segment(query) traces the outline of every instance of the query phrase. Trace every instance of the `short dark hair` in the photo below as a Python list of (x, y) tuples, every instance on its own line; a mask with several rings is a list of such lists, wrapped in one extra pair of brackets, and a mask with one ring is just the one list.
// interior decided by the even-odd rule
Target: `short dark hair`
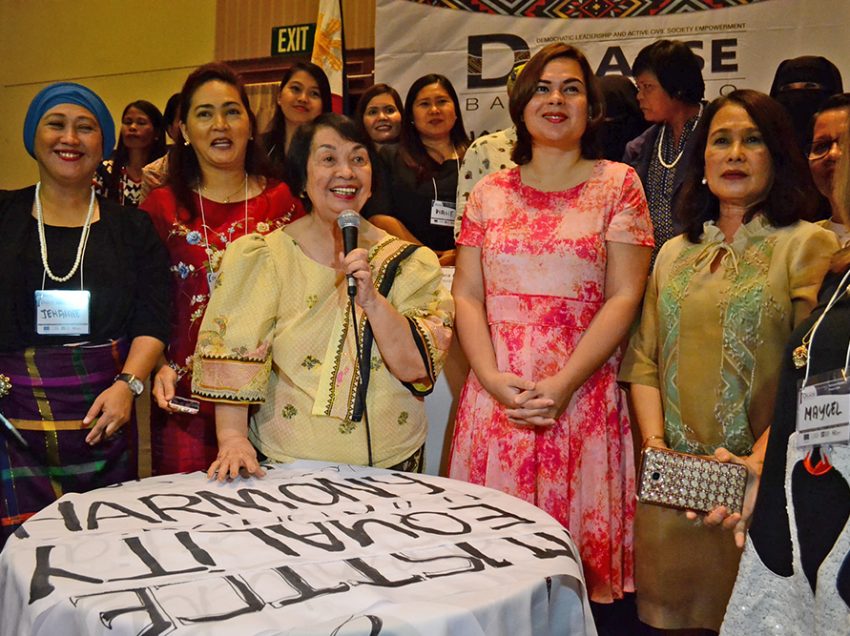
[(546, 65), (554, 59), (563, 58), (575, 60), (581, 68), (587, 93), (588, 122), (581, 139), (581, 156), (587, 159), (595, 159), (601, 156), (597, 140), (597, 132), (604, 119), (604, 100), (596, 78), (587, 59), (581, 51), (572, 45), (558, 42), (547, 45), (531, 58), (517, 78), (509, 99), (509, 112), (517, 131), (517, 141), (514, 146), (511, 157), (515, 164), (522, 165), (528, 163), (532, 156), (532, 138), (523, 119), (524, 110), (534, 94)]
[(638, 54), (633, 65), (633, 76), (636, 77), (645, 72), (650, 72), (656, 76), (662, 88), (674, 99), (690, 104), (698, 104), (704, 97), (705, 85), (700, 66), (700, 60), (686, 44), (680, 41), (661, 39), (643, 48)]
[(181, 95), (180, 93), (174, 93), (167, 101), (163, 114), (164, 124), (167, 128), (173, 123), (178, 114)]
[(813, 132), (814, 124), (818, 116), (825, 112), (835, 110), (850, 109), (850, 93), (838, 93), (827, 98), (820, 106), (813, 116), (811, 123), (811, 133)]
[[(270, 170), (262, 150), (256, 140), (256, 119), (240, 76), (230, 67), (223, 63), (215, 62), (200, 66), (187, 77), (180, 94), (179, 115), (180, 121), (185, 125), (190, 109), (192, 97), (199, 88), (210, 81), (219, 81), (231, 85), (237, 90), (250, 122), (250, 138), (246, 149), (245, 170), (250, 176), (270, 176)], [(192, 189), (200, 183), (201, 171), (194, 149), (181, 143), (172, 145), (169, 156), (168, 184), (171, 188), (177, 200), (185, 210), (189, 221), (197, 215), (196, 197)]]
[[(145, 100), (136, 100), (128, 104), (122, 112), (121, 118), (122, 122), (128, 111), (132, 108), (142, 111), (149, 119), (155, 131), (155, 137), (144, 163), (149, 163), (163, 156), (166, 150), (165, 127), (163, 116), (155, 105)], [(120, 181), (122, 172), (129, 160), (129, 153), (124, 143), (123, 133), (119, 133), (115, 151), (112, 156), (112, 170), (104, 174), (104, 188), (107, 198), (120, 202), (123, 198)]]
[[(262, 137), (261, 143), (275, 169), (282, 174), (285, 162), (286, 119), (279, 104), (275, 100), (275, 113)], [(322, 103), (322, 113), (332, 112), (332, 96), (328, 78), (323, 69), (314, 63), (307, 61), (298, 61), (285, 71), (278, 85), (278, 96), (296, 72), (305, 72), (315, 80), (318, 86)]]
[(440, 165), (428, 153), (415, 126), (414, 119), (412, 115), (414, 102), (422, 89), (432, 84), (437, 84), (446, 91), (454, 105), (456, 120), (450, 132), (450, 139), (458, 156), (459, 163), (470, 143), (464, 125), (458, 95), (449, 79), (443, 75), (431, 73), (423, 76), (414, 81), (410, 87), (405, 99), (399, 150), (400, 156), (407, 166), (414, 170), (418, 182), (428, 179), (439, 171)]
[(370, 101), (374, 98), (380, 95), (387, 94), (391, 96), (398, 111), (404, 120), (405, 109), (399, 94), (391, 85), (383, 83), (378, 83), (367, 89), (361, 96), (356, 107), (355, 116), (356, 121), (362, 123), (367, 108)]
[(748, 221), (757, 213), (761, 212), (773, 227), (789, 226), (799, 220), (812, 218), (817, 205), (817, 194), (807, 165), (797, 147), (791, 120), (783, 107), (767, 94), (747, 89), (740, 89), (716, 99), (707, 106), (694, 133), (694, 155), (686, 170), (682, 191), (676, 202), (676, 214), (683, 223), (688, 240), (698, 244), (702, 235), (704, 222), (719, 219), (719, 200), (702, 181), (705, 173), (705, 150), (712, 121), (720, 109), (728, 105), (737, 105), (744, 108), (759, 130), (771, 156), (774, 176), (763, 205), (751, 212)]
[(312, 204), (306, 194), (306, 188), (308, 177), (308, 161), (312, 148), (313, 139), (317, 131), (322, 128), (329, 128), (335, 131), (344, 139), (364, 146), (367, 150), (372, 168), (372, 180), (371, 187), (374, 194), (377, 181), (376, 171), (378, 156), (372, 141), (361, 124), (347, 116), (331, 112), (322, 114), (311, 122), (300, 126), (293, 136), (286, 156), (287, 162), (287, 181), (292, 193), (300, 197), (305, 210), (311, 212)]

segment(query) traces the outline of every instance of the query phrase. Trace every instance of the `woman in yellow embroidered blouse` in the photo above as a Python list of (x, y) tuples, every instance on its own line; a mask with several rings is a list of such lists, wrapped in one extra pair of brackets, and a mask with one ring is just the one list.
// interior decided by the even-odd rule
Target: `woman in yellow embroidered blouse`
[[(359, 210), (371, 194), (374, 151), (370, 140), (350, 118), (327, 113), (299, 129), (291, 144), (288, 159), (293, 167), (292, 190), (302, 194), (309, 215), (269, 235), (250, 235), (234, 242), (226, 252), (219, 277), (202, 324), (195, 356), (193, 392), (199, 398), (215, 401), (219, 452), (208, 473), (222, 479), (237, 476), (242, 468), (250, 474), (262, 475), (256, 451), (273, 461), (311, 459), (409, 469), (419, 469), (427, 424), (422, 397), (430, 391), (445, 357), (451, 337), (453, 306), (449, 292), (441, 285), (441, 271), (435, 254), (424, 247), (411, 251), (410, 245), (361, 220), (358, 247), (344, 257), (337, 217), (345, 210)], [(356, 282), (355, 308), (367, 379), (365, 418), (357, 390), (361, 382), (345, 274), (352, 275)], [(386, 297), (377, 290), (392, 281)]]
[[(630, 383), (631, 400), (645, 445), (708, 456), (721, 446), (759, 466), (763, 457), (784, 344), (793, 328), (814, 308), (818, 288), (837, 244), (831, 233), (799, 219), (811, 211), (816, 197), (786, 114), (777, 102), (756, 91), (738, 90), (709, 104), (696, 133), (694, 158), (686, 174), (680, 210), (687, 232), (663, 244), (647, 287), (640, 327), (633, 338), (621, 368), (620, 381)], [(636, 518), (636, 583), (640, 619), (658, 629), (719, 629), (736, 574), (740, 552), (731, 535), (718, 528), (697, 526), (682, 512), (639, 503)]]

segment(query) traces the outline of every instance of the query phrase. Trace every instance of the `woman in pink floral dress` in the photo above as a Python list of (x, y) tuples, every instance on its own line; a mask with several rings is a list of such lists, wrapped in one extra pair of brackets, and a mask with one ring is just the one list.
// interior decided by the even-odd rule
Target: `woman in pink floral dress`
[(579, 548), (592, 601), (608, 603), (633, 590), (633, 555), (634, 475), (632, 442), (625, 400), (616, 380), (621, 355), (620, 347), (638, 310), (647, 276), (653, 234), (643, 190), (634, 170), (622, 164), (595, 159), (594, 133), (603, 118), (600, 95), (587, 60), (576, 48), (559, 43), (544, 47), (524, 68), (511, 95), (510, 112), (519, 134), (512, 157), (519, 166), (485, 177), (471, 193), (462, 227), (454, 285), (457, 332), (472, 369), (461, 396), (453, 442), (449, 476), (492, 487), (534, 503), (565, 524)]
[(181, 93), (181, 128), (186, 144), (175, 147), (171, 154), (168, 186), (152, 190), (141, 206), (149, 214), (169, 253), (173, 278), (173, 302), (172, 331), (165, 362), (153, 380), (153, 394), (163, 411), (155, 409), (151, 418), (152, 471), (156, 475), (207, 469), (217, 453), (213, 403), (204, 402), (196, 415), (175, 412), (168, 404), (172, 396), (191, 397), (191, 363), (202, 318), (215, 283), (221, 259), (227, 246), (236, 239), (254, 232), (265, 234), (303, 215), (303, 208), (286, 185), (265, 176), (264, 155), (254, 140), (256, 124), (241, 79), (228, 67), (218, 62), (201, 66), (188, 77)]

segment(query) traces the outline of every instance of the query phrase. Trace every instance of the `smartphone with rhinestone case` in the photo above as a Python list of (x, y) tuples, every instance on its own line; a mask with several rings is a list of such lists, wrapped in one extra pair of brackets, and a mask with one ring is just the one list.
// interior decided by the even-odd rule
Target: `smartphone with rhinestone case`
[(200, 404), (198, 400), (176, 396), (167, 403), (176, 412), (187, 414), (197, 414), (200, 408)]
[(710, 458), (663, 449), (649, 447), (642, 450), (637, 499), (643, 503), (678, 509), (708, 512), (721, 505), (726, 507), (731, 512), (741, 512), (747, 480), (747, 469), (739, 464), (723, 463)]

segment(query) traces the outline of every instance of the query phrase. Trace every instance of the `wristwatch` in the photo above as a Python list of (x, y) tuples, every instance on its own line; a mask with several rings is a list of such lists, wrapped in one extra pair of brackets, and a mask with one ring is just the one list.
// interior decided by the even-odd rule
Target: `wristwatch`
[(141, 380), (132, 374), (126, 373), (120, 373), (114, 377), (114, 382), (121, 381), (125, 382), (134, 396), (137, 397), (144, 391), (144, 386)]

